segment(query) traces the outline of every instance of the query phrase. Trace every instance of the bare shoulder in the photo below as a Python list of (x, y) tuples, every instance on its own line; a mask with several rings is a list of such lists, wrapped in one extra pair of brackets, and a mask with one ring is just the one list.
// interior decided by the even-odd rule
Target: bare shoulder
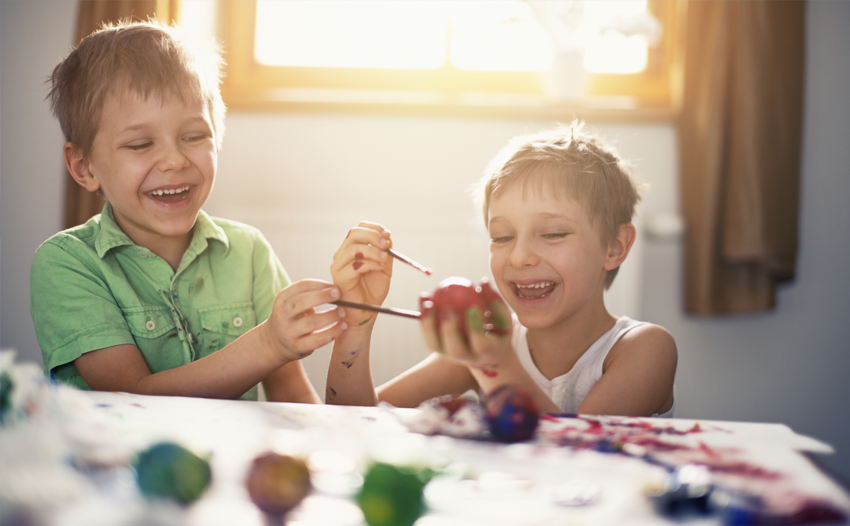
[(605, 360), (604, 367), (606, 369), (616, 362), (634, 363), (638, 362), (645, 363), (650, 362), (656, 365), (668, 365), (675, 369), (677, 361), (677, 349), (674, 338), (667, 329), (658, 325), (647, 323), (634, 328), (621, 337), (611, 350)]

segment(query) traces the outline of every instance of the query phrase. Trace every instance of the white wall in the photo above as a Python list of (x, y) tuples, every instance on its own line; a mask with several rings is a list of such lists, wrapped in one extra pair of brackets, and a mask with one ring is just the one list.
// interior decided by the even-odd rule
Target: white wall
[[(850, 370), (850, 326), (843, 319), (850, 310), (850, 282), (842, 268), (850, 255), (850, 208), (845, 203), (850, 194), (850, 100), (850, 64), (846, 59), (850, 46), (850, 2), (810, 2), (808, 9), (808, 58), (799, 270), (797, 281), (781, 290), (776, 312), (739, 318), (701, 319), (681, 314), (680, 243), (645, 239), (631, 261), (639, 301), (622, 300), (622, 311), (667, 326), (677, 339), (681, 357), (677, 378), (677, 416), (781, 422), (834, 444), (841, 453), (825, 460), (850, 479), (850, 384), (844, 377)], [(397, 246), (442, 273), (478, 277), (486, 272), (486, 256), (458, 259), (458, 238), (473, 248), (481, 242), (479, 220), (464, 191), (477, 178), (491, 156), (511, 136), (551, 124), (513, 120), (390, 116), (230, 113), (216, 190), (207, 208), (210, 212), (255, 223), (268, 234), (293, 278), (327, 277), (332, 252), (352, 223), (367, 218), (385, 222), (393, 231)], [(61, 227), (61, 136), (45, 105), (43, 82), (57, 60), (68, 52), (77, 3), (65, 1), (1, 1), (0, 8), (0, 346), (16, 348), (23, 360), (41, 360), (28, 312), (28, 272), (31, 256), (38, 244)], [(673, 125), (606, 125), (593, 128), (618, 143), (625, 156), (635, 161), (640, 178), (652, 184), (642, 215), (676, 210), (676, 151)], [(381, 320), (376, 336), (378, 379), (383, 380), (425, 353), (409, 320)], [(413, 308), (417, 291), (431, 289), (435, 280), (398, 265), (388, 305)], [(321, 393), (327, 351), (320, 350), (305, 363)], [(303, 235), (299, 229), (318, 225), (339, 234), (313, 237)], [(407, 333), (407, 344), (383, 336)]]

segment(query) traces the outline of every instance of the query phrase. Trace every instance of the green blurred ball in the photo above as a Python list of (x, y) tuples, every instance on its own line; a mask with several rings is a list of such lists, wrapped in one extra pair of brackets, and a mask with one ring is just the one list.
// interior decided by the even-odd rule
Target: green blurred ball
[(425, 483), (415, 472), (403, 470), (388, 464), (376, 463), (369, 470), (366, 476), (357, 500), (367, 522), (371, 526), (411, 526), (424, 511), (423, 497), (423, 490)]
[(188, 504), (199, 498), (211, 481), (211, 470), (208, 462), (190, 451), (174, 443), (164, 442), (155, 445), (138, 455), (135, 465), (138, 486), (145, 496), (174, 500), (182, 504)]

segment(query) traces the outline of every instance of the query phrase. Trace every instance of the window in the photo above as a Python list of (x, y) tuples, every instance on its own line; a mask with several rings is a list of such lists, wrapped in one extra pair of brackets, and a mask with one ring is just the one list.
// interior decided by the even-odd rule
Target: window
[(223, 92), (228, 107), (250, 109), (347, 107), (433, 110), (438, 107), (459, 111), (548, 111), (555, 105), (670, 109), (674, 98), (676, 22), (682, 2), (642, 0), (586, 2), (479, 0), (450, 1), (413, 0), (390, 2), (385, 0), (231, 1), (222, 3), (228, 66)]

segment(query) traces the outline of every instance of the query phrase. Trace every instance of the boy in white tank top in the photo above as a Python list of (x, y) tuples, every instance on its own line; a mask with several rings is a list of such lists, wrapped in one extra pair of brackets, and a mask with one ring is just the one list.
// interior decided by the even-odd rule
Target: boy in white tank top
[[(460, 320), (449, 311), (424, 313), (422, 324), (425, 340), (434, 353), (421, 363), (375, 390), (369, 365), (369, 346), (375, 317), (363, 311), (346, 309), (348, 329), (336, 339), (328, 374), (327, 403), (371, 405), (382, 399), (396, 406), (413, 407), (430, 398), (475, 389), (487, 394), (505, 383), (527, 387), (543, 412), (651, 416), (668, 416), (672, 413), (677, 351), (671, 334), (659, 326), (609, 314), (602, 297), (631, 249), (636, 233), (631, 221), (640, 197), (629, 167), (612, 150), (574, 124), (570, 127), (513, 139), (494, 159), (484, 176), (480, 190), (485, 222), (490, 236), (490, 267), (495, 283), (514, 313), (509, 337), (486, 332), (476, 308), (467, 311), (468, 341), (461, 335)], [(380, 305), (387, 295), (393, 262), (382, 249), (391, 245), (390, 233), (379, 224), (364, 222), (351, 230), (335, 255), (331, 273), (345, 300)], [(510, 314), (503, 303), (494, 301), (490, 310), (506, 321)]]

